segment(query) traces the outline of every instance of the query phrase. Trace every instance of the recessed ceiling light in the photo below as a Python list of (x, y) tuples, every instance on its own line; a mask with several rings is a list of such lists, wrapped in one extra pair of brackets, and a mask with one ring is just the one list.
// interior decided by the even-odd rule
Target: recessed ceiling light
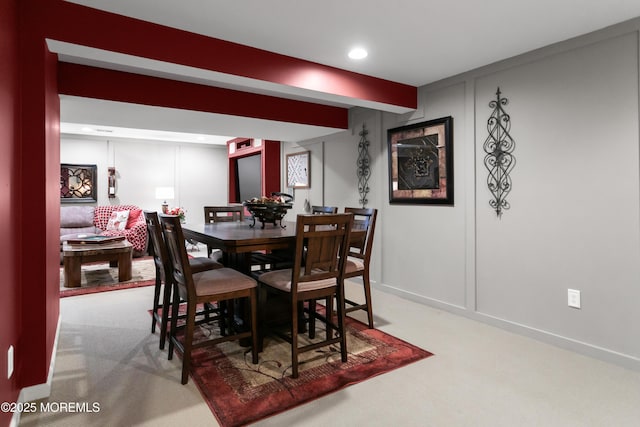
[(362, 59), (366, 57), (367, 57), (368, 53), (364, 48), (356, 47), (358, 48), (353, 48), (348, 54), (349, 58), (354, 59)]

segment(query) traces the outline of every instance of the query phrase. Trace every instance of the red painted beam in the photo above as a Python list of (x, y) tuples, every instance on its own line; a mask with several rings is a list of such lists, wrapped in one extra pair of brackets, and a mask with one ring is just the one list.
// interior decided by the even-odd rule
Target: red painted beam
[(343, 108), (281, 98), (154, 77), (75, 64), (60, 62), (58, 66), (58, 90), (60, 94), (164, 107), (263, 119), (344, 129), (348, 129), (348, 110)]
[(173, 63), (315, 91), (414, 109), (417, 105), (417, 87), (377, 78), (250, 47), (111, 13), (59, 0), (40, 1), (37, 9), (46, 37), (65, 42)]

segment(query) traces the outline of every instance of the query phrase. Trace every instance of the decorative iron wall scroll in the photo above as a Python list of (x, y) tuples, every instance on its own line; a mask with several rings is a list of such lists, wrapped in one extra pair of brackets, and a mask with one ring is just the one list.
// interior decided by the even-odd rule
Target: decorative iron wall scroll
[(389, 180), (390, 203), (433, 204), (453, 205), (453, 157), (452, 116), (388, 130)]
[(87, 165), (61, 164), (60, 183), (60, 194), (61, 202), (97, 202), (96, 178), (97, 170), (97, 165)]
[(484, 164), (489, 172), (487, 180), (488, 189), (493, 194), (493, 199), (489, 201), (490, 206), (494, 209), (498, 217), (500, 218), (504, 210), (510, 209), (510, 205), (506, 198), (512, 187), (510, 173), (513, 169), (515, 165), (515, 158), (512, 154), (515, 148), (515, 143), (509, 133), (511, 125), (510, 116), (504, 111), (503, 106), (508, 105), (508, 100), (502, 97), (499, 87), (496, 93), (496, 100), (490, 101), (489, 106), (493, 111), (487, 123), (489, 135), (483, 146), (484, 151), (487, 153), (484, 159)]
[(357, 173), (358, 179), (358, 189), (360, 196), (359, 202), (364, 209), (368, 202), (367, 195), (369, 191), (368, 181), (370, 177), (370, 167), (371, 157), (369, 153), (369, 142), (366, 137), (368, 133), (363, 122), (362, 130), (359, 134), (361, 138), (358, 147)]

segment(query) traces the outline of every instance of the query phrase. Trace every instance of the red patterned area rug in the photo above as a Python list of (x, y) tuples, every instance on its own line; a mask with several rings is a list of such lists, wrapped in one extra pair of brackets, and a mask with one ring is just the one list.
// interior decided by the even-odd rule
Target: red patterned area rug
[(154, 262), (152, 257), (135, 258), (132, 263), (132, 279), (124, 282), (118, 282), (118, 267), (110, 267), (108, 262), (99, 262), (82, 265), (81, 270), (81, 287), (69, 288), (64, 287), (64, 273), (63, 268), (60, 268), (60, 298), (102, 292), (126, 289), (147, 286), (155, 285), (155, 269)]
[[(269, 417), (357, 383), (428, 357), (433, 354), (375, 329), (369, 329), (359, 321), (347, 317), (348, 347), (348, 361), (342, 364), (338, 347), (327, 347), (301, 355), (299, 378), (293, 380), (290, 376), (290, 344), (276, 338), (265, 338), (264, 351), (260, 353), (259, 364), (252, 365), (250, 348), (240, 347), (237, 342), (228, 342), (215, 346), (198, 349), (194, 352), (191, 376), (222, 427), (242, 426)], [(215, 333), (201, 326), (200, 332), (206, 334)], [(300, 334), (301, 346), (307, 335)], [(317, 334), (322, 335), (325, 331), (319, 330)]]

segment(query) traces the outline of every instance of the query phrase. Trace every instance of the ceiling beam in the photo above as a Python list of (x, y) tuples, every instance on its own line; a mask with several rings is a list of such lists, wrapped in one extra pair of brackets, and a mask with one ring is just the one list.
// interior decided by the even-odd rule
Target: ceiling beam
[(343, 129), (348, 129), (348, 109), (344, 108), (282, 98), (196, 84), (75, 64), (58, 62), (58, 90), (59, 94), (123, 102), (230, 115)]
[(30, 0), (37, 5), (33, 11), (37, 15), (47, 38), (93, 48), (232, 75), (302, 90), (307, 96), (313, 93), (334, 95), (339, 98), (365, 101), (380, 106), (398, 107), (405, 110), (417, 108), (417, 87), (373, 77), (218, 39), (115, 14), (60, 0)]

